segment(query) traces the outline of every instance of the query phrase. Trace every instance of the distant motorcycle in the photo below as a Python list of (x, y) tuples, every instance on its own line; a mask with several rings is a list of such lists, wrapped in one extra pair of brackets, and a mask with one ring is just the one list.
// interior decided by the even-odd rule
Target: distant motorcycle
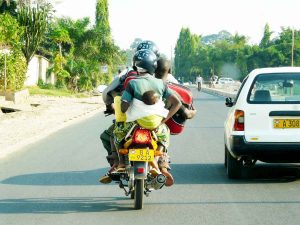
[(135, 125), (128, 133), (125, 138), (125, 142), (122, 149), (118, 150), (120, 154), (124, 155), (127, 160), (127, 167), (125, 172), (117, 173), (113, 173), (110, 175), (112, 179), (118, 183), (120, 188), (124, 189), (126, 197), (127, 196), (131, 195), (131, 199), (134, 199), (134, 209), (143, 209), (144, 195), (148, 197), (151, 191), (160, 189), (165, 185), (166, 178), (163, 174), (159, 174), (156, 176), (150, 173), (150, 167), (149, 163), (155, 160), (155, 157), (159, 156), (166, 153), (160, 151), (157, 144), (157, 138), (154, 132)]
[(200, 93), (201, 90), (201, 82), (198, 82), (198, 84), (197, 88)]

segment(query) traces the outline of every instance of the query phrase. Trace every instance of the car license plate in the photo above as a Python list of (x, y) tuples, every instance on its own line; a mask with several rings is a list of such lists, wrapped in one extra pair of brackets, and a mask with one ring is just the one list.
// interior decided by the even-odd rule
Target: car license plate
[(294, 128), (300, 128), (300, 119), (274, 119), (273, 125), (275, 129), (279, 129)]
[(153, 161), (154, 159), (154, 150), (152, 149), (129, 149), (129, 160), (132, 161)]

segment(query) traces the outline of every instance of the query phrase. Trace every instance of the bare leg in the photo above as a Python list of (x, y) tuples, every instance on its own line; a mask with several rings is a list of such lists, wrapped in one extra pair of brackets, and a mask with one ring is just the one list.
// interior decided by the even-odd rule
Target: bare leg
[(162, 174), (166, 176), (166, 180), (165, 185), (166, 186), (168, 187), (173, 185), (174, 183), (174, 179), (172, 175), (168, 170), (167, 168), (161, 168), (161, 170)]
[[(173, 185), (174, 183), (174, 179), (172, 175), (169, 171), (170, 167), (169, 166), (167, 153), (163, 153), (162, 157), (161, 155), (160, 157), (158, 161), (159, 161), (159, 167), (162, 174), (166, 176), (166, 180), (165, 185), (166, 186), (168, 187)], [(164, 146), (159, 146), (162, 147)]]
[(119, 158), (116, 147), (114, 143), (113, 139), (111, 136), (110, 140), (112, 152), (112, 156), (114, 161), (112, 162), (114, 162), (111, 168), (111, 170), (112, 170), (118, 166), (119, 164)]

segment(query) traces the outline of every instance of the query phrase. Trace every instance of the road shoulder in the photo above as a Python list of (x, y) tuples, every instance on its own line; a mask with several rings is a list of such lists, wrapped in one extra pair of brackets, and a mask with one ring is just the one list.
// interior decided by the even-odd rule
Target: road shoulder
[(19, 151), (26, 146), (32, 143), (36, 142), (61, 129), (65, 127), (83, 120), (92, 116), (99, 112), (103, 111), (104, 105), (101, 96), (96, 96), (88, 98), (51, 97), (39, 96), (31, 96), (26, 104), (15, 106), (13, 107), (21, 109), (20, 111), (9, 113), (2, 113), (0, 116), (0, 159)]

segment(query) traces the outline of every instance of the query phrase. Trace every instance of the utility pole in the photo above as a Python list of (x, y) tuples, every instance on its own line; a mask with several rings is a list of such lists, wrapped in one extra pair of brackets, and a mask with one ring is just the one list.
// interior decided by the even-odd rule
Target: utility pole
[(291, 65), (293, 68), (294, 64), (294, 27), (292, 30), (292, 42), (291, 57)]
[(170, 56), (171, 61), (171, 65), (170, 66), (171, 70), (171, 74), (173, 74), (173, 49), (171, 44), (171, 58)]
[(7, 45), (2, 45), (1, 43), (0, 48), (0, 54), (4, 54), (4, 92), (6, 96), (7, 82), (7, 56), (10, 52), (10, 49), (11, 47)]

